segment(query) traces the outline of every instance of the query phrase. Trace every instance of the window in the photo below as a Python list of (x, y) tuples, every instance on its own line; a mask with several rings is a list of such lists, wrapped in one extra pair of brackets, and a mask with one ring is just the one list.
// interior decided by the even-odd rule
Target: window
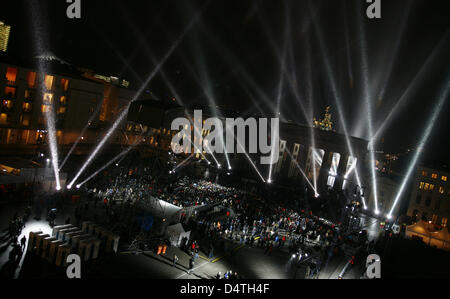
[(432, 220), (431, 220), (433, 224), (436, 224), (437, 222), (437, 218), (439, 217), (435, 214), (432, 215)]
[(42, 105), (41, 109), (42, 113), (48, 113), (46, 112), (50, 111), (50, 105)]
[(5, 86), (5, 90), (4, 95), (8, 98), (15, 98), (16, 94), (16, 88), (7, 86), (6, 88)]
[(435, 185), (434, 184), (430, 184), (430, 186), (429, 190), (432, 191), (434, 190)]
[(447, 176), (442, 176), (441, 179), (442, 181), (446, 182), (447, 180)]
[(36, 72), (29, 72), (27, 76), (27, 83), (29, 88), (34, 88), (36, 83)]
[(0, 116), (0, 124), (7, 124), (8, 120), (8, 115), (5, 113), (1, 113)]
[(60, 104), (62, 105), (66, 105), (67, 103), (67, 101), (66, 96), (61, 96), (60, 99)]
[(424, 188), (424, 190), (429, 190), (429, 186), (430, 184), (429, 183), (425, 183)]
[(436, 199), (435, 202), (435, 210), (439, 210), (440, 209), (440, 205), (441, 201), (438, 199)]
[(433, 178), (431, 179), (437, 179), (437, 174), (435, 173), (433, 173), (431, 177)]
[(444, 187), (440, 186), (439, 188), (439, 192), (440, 194), (444, 194), (445, 190), (444, 191)]
[(424, 187), (424, 182), (420, 182), (419, 189), (423, 189)]
[(423, 177), (427, 177), (427, 172), (426, 171), (422, 171), (422, 175)]
[(31, 115), (27, 114), (22, 114), (20, 118), (20, 122), (22, 126), (29, 126), (30, 124), (31, 119)]
[(69, 80), (64, 78), (61, 79), (61, 84), (63, 91), (67, 92), (69, 87)]
[(431, 199), (432, 201), (431, 197), (427, 197), (425, 203), (426, 207), (429, 207), (431, 203)]
[(66, 107), (59, 107), (58, 112), (58, 114), (62, 114), (66, 113)]
[(13, 101), (9, 100), (3, 100), (2, 105), (4, 108), (11, 109), (13, 106)]
[(31, 104), (27, 102), (24, 102), (22, 105), (23, 112), (30, 112), (31, 110)]
[(54, 81), (54, 76), (46, 75), (45, 76), (44, 83), (47, 90), (52, 90)]
[(25, 89), (25, 99), (28, 100), (32, 100), (33, 96), (33, 92), (27, 89), (26, 91)]
[(422, 197), (420, 196), (422, 195), (417, 195), (416, 200), (416, 204), (419, 205), (420, 205)]
[(6, 76), (7, 83), (13, 85), (15, 84), (18, 70), (17, 68), (8, 67), (7, 69)]
[(45, 93), (44, 96), (44, 103), (47, 104), (51, 104), (53, 100), (53, 94), (51, 93)]
[(442, 217), (442, 219), (441, 226), (445, 228), (447, 226), (447, 222), (449, 220), (445, 217)]

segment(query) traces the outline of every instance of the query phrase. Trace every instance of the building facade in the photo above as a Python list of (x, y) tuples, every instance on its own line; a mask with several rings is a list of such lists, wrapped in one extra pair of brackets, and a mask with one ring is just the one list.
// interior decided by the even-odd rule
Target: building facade
[[(0, 63), (0, 151), (2, 155), (31, 155), (40, 149), (45, 150), (47, 141), (46, 114), (50, 111), (54, 111), (57, 140), (59, 149), (62, 153), (67, 152), (83, 131), (77, 153), (83, 154), (83, 147), (87, 152), (91, 150), (90, 145), (96, 144), (122, 111), (136, 94), (136, 91), (127, 88), (128, 82), (112, 77), (100, 76), (86, 72), (82, 73), (50, 71), (43, 73), (35, 69), (23, 67), (11, 64)], [(149, 128), (145, 126), (139, 126), (125, 120), (114, 133), (108, 142), (115, 144), (131, 144), (141, 135), (148, 133)], [(155, 144), (151, 137), (146, 141), (150, 145)]]
[(450, 182), (449, 184), (450, 173), (443, 171), (422, 166), (418, 166), (416, 171), (413, 184), (412, 195), (408, 207), (407, 216), (410, 216), (414, 221), (418, 221), (422, 219), (438, 226), (447, 227), (447, 223), (450, 216)]

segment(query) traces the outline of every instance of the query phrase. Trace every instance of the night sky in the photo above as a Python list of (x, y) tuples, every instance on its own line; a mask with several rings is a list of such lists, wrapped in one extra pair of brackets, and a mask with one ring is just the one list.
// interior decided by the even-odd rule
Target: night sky
[[(367, 5), (364, 0), (263, 1), (228, 0), (194, 1), (179, 0), (149, 1), (104, 1), (82, 0), (82, 20), (67, 19), (65, 0), (29, 1), (4, 1), (0, 13), (0, 19), (13, 26), (8, 54), (16, 59), (33, 56), (49, 50), (62, 59), (78, 66), (92, 69), (101, 74), (124, 77), (132, 82), (132, 88), (136, 90), (185, 29), (189, 29), (174, 52), (162, 66), (163, 76), (160, 72), (148, 86), (160, 99), (168, 99), (175, 96), (187, 105), (207, 105), (213, 101), (223, 109), (262, 114), (272, 117), (280, 90), (282, 119), (302, 124), (311, 123), (312, 116), (321, 117), (326, 105), (330, 105), (337, 131), (343, 133), (343, 123), (338, 114), (336, 98), (340, 101), (348, 131), (353, 136), (367, 138), (367, 109), (363, 95), (368, 94), (373, 103), (375, 131), (407, 90), (401, 105), (381, 136), (377, 149), (398, 152), (415, 147), (423, 132), (439, 95), (449, 80), (450, 53), (449, 10), (448, 0), (435, 0), (397, 1), (382, 0), (382, 19), (367, 19), (365, 12)], [(449, 108), (447, 100), (428, 143), (426, 157), (431, 158), (438, 164), (449, 164), (448, 149)], [(363, 53), (367, 54), (368, 85), (364, 86), (363, 73)], [(362, 51), (362, 37), (366, 40), (366, 51)], [(39, 40), (42, 46), (39, 50), (36, 44)], [(332, 79), (336, 88), (333, 93)]]

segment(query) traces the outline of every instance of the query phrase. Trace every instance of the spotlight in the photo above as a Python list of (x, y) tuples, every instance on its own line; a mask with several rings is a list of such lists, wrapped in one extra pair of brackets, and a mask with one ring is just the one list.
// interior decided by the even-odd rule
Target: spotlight
[(266, 183), (271, 184), (272, 182), (272, 180), (270, 179), (266, 181), (268, 182)]
[(69, 184), (68, 186), (67, 184), (67, 189), (69, 189), (69, 191), (72, 187), (73, 186)]
[(48, 164), (50, 161), (50, 159), (47, 158), (46, 161)]
[(438, 102), (433, 111), (429, 122), (426, 127), (423, 135), (419, 143), (411, 161), (409, 167), (397, 194), (393, 204), (388, 215), (392, 215), (393, 212), (400, 199), (408, 181), (418, 161), (420, 156), (436, 122), (441, 111), (442, 107), (447, 99), (450, 88), (450, 75), (447, 75), (446, 80), (446, 85), (440, 94)]
[(75, 186), (77, 187), (75, 188), (79, 189), (81, 185), (79, 184)]
[(292, 259), (295, 259), (296, 258), (296, 254), (293, 254), (292, 257)]
[(230, 166), (227, 168), (230, 170), (232, 170), (232, 167)]
[(40, 157), (44, 157), (44, 154), (42, 153), (41, 152)]
[(58, 186), (56, 188), (57, 191), (61, 190), (61, 188), (62, 187)]
[(118, 163), (115, 164), (117, 168), (119, 165)]

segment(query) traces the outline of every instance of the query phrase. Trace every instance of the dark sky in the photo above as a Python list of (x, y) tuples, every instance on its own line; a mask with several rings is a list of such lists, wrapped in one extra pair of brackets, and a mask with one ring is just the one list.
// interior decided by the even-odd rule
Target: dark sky
[[(13, 26), (9, 54), (20, 58), (34, 55), (38, 52), (51, 51), (61, 58), (76, 65), (93, 69), (99, 73), (124, 77), (132, 82), (132, 88), (137, 89), (184, 30), (189, 29), (173, 53), (162, 66), (164, 77), (160, 73), (149, 83), (149, 88), (161, 98), (170, 98), (176, 94), (186, 104), (207, 104), (214, 100), (221, 108), (272, 114), (276, 105), (278, 93), (281, 89), (281, 114), (283, 119), (305, 124), (311, 122), (311, 111), (314, 116), (321, 117), (325, 106), (330, 105), (337, 131), (343, 133), (343, 123), (337, 109), (336, 97), (341, 104), (348, 131), (354, 136), (367, 138), (367, 108), (363, 95), (368, 94), (373, 103), (375, 131), (406, 92), (401, 103), (383, 132), (384, 143), (377, 147), (390, 151), (399, 151), (415, 146), (422, 135), (440, 91), (447, 82), (450, 63), (449, 8), (447, 0), (382, 0), (382, 19), (370, 20), (365, 16), (366, 0), (262, 1), (235, 0), (188, 1), (184, 0), (139, 1), (95, 0), (82, 0), (82, 20), (75, 20), (66, 18), (66, 0), (23, 0), (3, 2), (0, 17)], [(430, 137), (427, 155), (443, 163), (449, 163), (447, 142), (449, 125), (447, 101)], [(367, 55), (367, 88), (363, 79), (363, 52)], [(283, 64), (284, 74), (282, 88), (279, 87)], [(366, 52), (362, 50), (362, 35), (366, 41)]]

